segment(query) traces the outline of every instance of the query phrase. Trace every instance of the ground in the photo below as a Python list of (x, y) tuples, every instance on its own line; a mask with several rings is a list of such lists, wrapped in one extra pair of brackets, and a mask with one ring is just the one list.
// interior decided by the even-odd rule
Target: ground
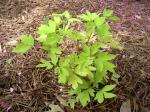
[[(0, 0), (0, 110), (9, 110), (15, 112), (15, 111), (32, 112), (39, 112), (49, 110), (49, 107), (44, 103), (46, 102), (62, 108), (65, 112), (86, 112), (88, 111), (93, 112), (97, 111), (108, 112), (119, 112), (121, 108), (123, 103), (129, 100), (131, 101), (131, 106), (132, 112), (150, 112), (150, 0), (142, 0), (138, 1), (134, 0), (43, 0)], [(118, 54), (118, 58), (114, 61), (117, 66), (117, 71), (121, 76), (118, 87), (115, 91), (118, 95), (118, 97), (111, 101), (107, 101), (103, 104), (98, 104), (94, 105), (92, 102), (87, 108), (83, 108), (78, 105), (74, 111), (64, 106), (64, 103), (61, 102), (65, 96), (65, 89), (57, 83), (57, 79), (50, 71), (40, 70), (35, 68), (35, 66), (38, 62), (39, 57), (45, 54), (39, 53), (34, 50), (28, 54), (23, 56), (19, 56), (15, 54), (10, 52), (13, 45), (18, 39), (20, 35), (25, 34), (33, 34), (36, 38), (36, 29), (43, 21), (47, 19), (49, 14), (57, 12), (62, 12), (66, 10), (70, 11), (74, 15), (79, 14), (88, 10), (95, 12), (101, 13), (104, 8), (109, 8), (113, 9), (115, 14), (121, 18), (121, 22), (112, 24), (112, 30), (114, 34), (120, 38), (121, 43), (124, 47), (123, 51), (113, 51)]]

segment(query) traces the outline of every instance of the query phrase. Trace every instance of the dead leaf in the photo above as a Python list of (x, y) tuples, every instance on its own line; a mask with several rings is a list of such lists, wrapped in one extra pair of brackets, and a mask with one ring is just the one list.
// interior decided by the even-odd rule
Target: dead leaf
[(51, 104), (47, 102), (45, 104), (51, 108), (51, 110), (47, 111), (44, 112), (64, 112), (60, 106), (58, 105), (56, 105), (52, 103)]
[(136, 101), (136, 98), (133, 98), (133, 105), (134, 109), (133, 107), (133, 112), (139, 112), (139, 107)]
[(59, 100), (60, 104), (62, 104), (64, 106), (68, 106), (68, 103), (65, 101), (67, 100), (65, 100), (61, 97), (57, 95), (56, 94), (56, 98)]
[(120, 112), (131, 112), (131, 105), (130, 100), (126, 100), (128, 101), (123, 102), (120, 109)]

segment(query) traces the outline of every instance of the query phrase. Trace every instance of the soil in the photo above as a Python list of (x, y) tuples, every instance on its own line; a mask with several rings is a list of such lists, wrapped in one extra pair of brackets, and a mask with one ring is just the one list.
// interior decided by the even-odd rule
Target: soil
[[(40, 112), (47, 111), (51, 108), (44, 103), (46, 102), (61, 107), (64, 111), (69, 112), (88, 112), (119, 112), (123, 102), (129, 100), (131, 101), (132, 112), (150, 112), (150, 1), (148, 0), (43, 0), (0, 0), (0, 111), (21, 112)], [(64, 106), (64, 103), (61, 103), (59, 96), (65, 98), (66, 89), (57, 83), (57, 77), (53, 75), (50, 71), (38, 69), (34, 66), (38, 63), (39, 58), (45, 54), (41, 51), (38, 51), (42, 53), (37, 53), (35, 49), (30, 52), (30, 53), (23, 56), (17, 55), (11, 52), (12, 45), (10, 43), (16, 40), (23, 34), (33, 34), (36, 38), (36, 32), (37, 28), (43, 21), (47, 19), (49, 14), (58, 12), (62, 12), (66, 10), (70, 11), (74, 15), (76, 15), (84, 12), (87, 10), (100, 13), (102, 12), (104, 8), (109, 8), (113, 9), (115, 14), (121, 18), (121, 22), (112, 24), (114, 34), (119, 37), (124, 48), (122, 51), (113, 51), (118, 54), (118, 58), (114, 61), (117, 66), (117, 73), (122, 76), (119, 81), (119, 86), (115, 91), (119, 96), (113, 100), (106, 101), (104, 104), (97, 104), (93, 103), (89, 104), (86, 108), (83, 108), (79, 105), (76, 106), (75, 110), (72, 110)]]

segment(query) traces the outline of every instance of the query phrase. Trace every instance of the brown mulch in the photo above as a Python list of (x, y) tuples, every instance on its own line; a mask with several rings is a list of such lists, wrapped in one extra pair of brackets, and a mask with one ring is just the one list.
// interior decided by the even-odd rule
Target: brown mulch
[(6, 46), (7, 42), (14, 40), (17, 40), (20, 35), (30, 33), (36, 36), (36, 28), (47, 18), (49, 14), (56, 12), (62, 12), (65, 10), (69, 10), (74, 15), (82, 13), (88, 10), (100, 13), (105, 8), (109, 8), (113, 9), (115, 14), (121, 18), (121, 22), (112, 24), (113, 31), (121, 40), (121, 42), (124, 46), (124, 50), (120, 51), (114, 51), (119, 54), (115, 62), (117, 66), (117, 71), (121, 76), (119, 81), (120, 85), (118, 87), (115, 91), (118, 95), (118, 97), (112, 100), (107, 101), (103, 104), (95, 104), (93, 103), (89, 104), (87, 108), (83, 108), (77, 105), (74, 112), (88, 112), (86, 111), (95, 112), (119, 112), (121, 106), (124, 101), (131, 100), (132, 112), (150, 112), (150, 0), (143, 0), (139, 1), (133, 0), (68, 0), (43, 0), (21, 0), (0, 0), (0, 47), (2, 47), (2, 52), (0, 49), (0, 110), (8, 111), (13, 112), (42, 112), (51, 109), (44, 103), (47, 102), (52, 103), (60, 106), (64, 110), (69, 112), (73, 112), (73, 111), (63, 105), (57, 97), (58, 96), (65, 98), (66, 89), (57, 83), (57, 77), (51, 72), (46, 70), (38, 69), (34, 66), (39, 62), (40, 57), (44, 57), (46, 55), (41, 51), (37, 51), (37, 49), (32, 50), (30, 53), (23, 56), (17, 55), (10, 52), (10, 46)]

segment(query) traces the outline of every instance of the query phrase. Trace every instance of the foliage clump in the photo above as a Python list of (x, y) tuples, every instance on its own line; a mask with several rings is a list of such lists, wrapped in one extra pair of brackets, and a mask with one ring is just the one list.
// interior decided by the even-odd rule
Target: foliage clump
[[(117, 80), (119, 76), (115, 71), (115, 65), (111, 62), (116, 56), (115, 54), (111, 54), (107, 52), (106, 48), (121, 48), (119, 44), (113, 41), (113, 36), (110, 31), (110, 27), (107, 21), (108, 20), (118, 21), (120, 19), (116, 16), (113, 16), (113, 11), (106, 8), (102, 14), (92, 13), (88, 11), (84, 14), (79, 15), (75, 18), (71, 16), (67, 10), (61, 14), (52, 14), (50, 19), (46, 23), (41, 25), (38, 29), (37, 33), (38, 33), (39, 37), (35, 39), (35, 40), (41, 44), (41, 48), (47, 52), (49, 57), (46, 59), (41, 59), (41, 63), (37, 65), (37, 67), (49, 69), (54, 71), (58, 76), (58, 82), (64, 84), (68, 84), (71, 88), (68, 92), (70, 96), (69, 104), (73, 109), (76, 102), (80, 102), (82, 106), (86, 106), (90, 101), (92, 99), (96, 100), (100, 103), (104, 102), (104, 99), (111, 98), (116, 96), (112, 91), (116, 86)], [(17, 53), (25, 53), (34, 46), (34, 40), (31, 35), (25, 35), (21, 37), (21, 42), (15, 47), (13, 51)], [(79, 52), (73, 51), (67, 55), (63, 55), (65, 51), (61, 46), (64, 41), (64, 38), (68, 38), (75, 42), (80, 42), (81, 48), (77, 51)], [(108, 84), (110, 79), (113, 81), (113, 84)], [(74, 26), (81, 26), (82, 29), (78, 29)]]

